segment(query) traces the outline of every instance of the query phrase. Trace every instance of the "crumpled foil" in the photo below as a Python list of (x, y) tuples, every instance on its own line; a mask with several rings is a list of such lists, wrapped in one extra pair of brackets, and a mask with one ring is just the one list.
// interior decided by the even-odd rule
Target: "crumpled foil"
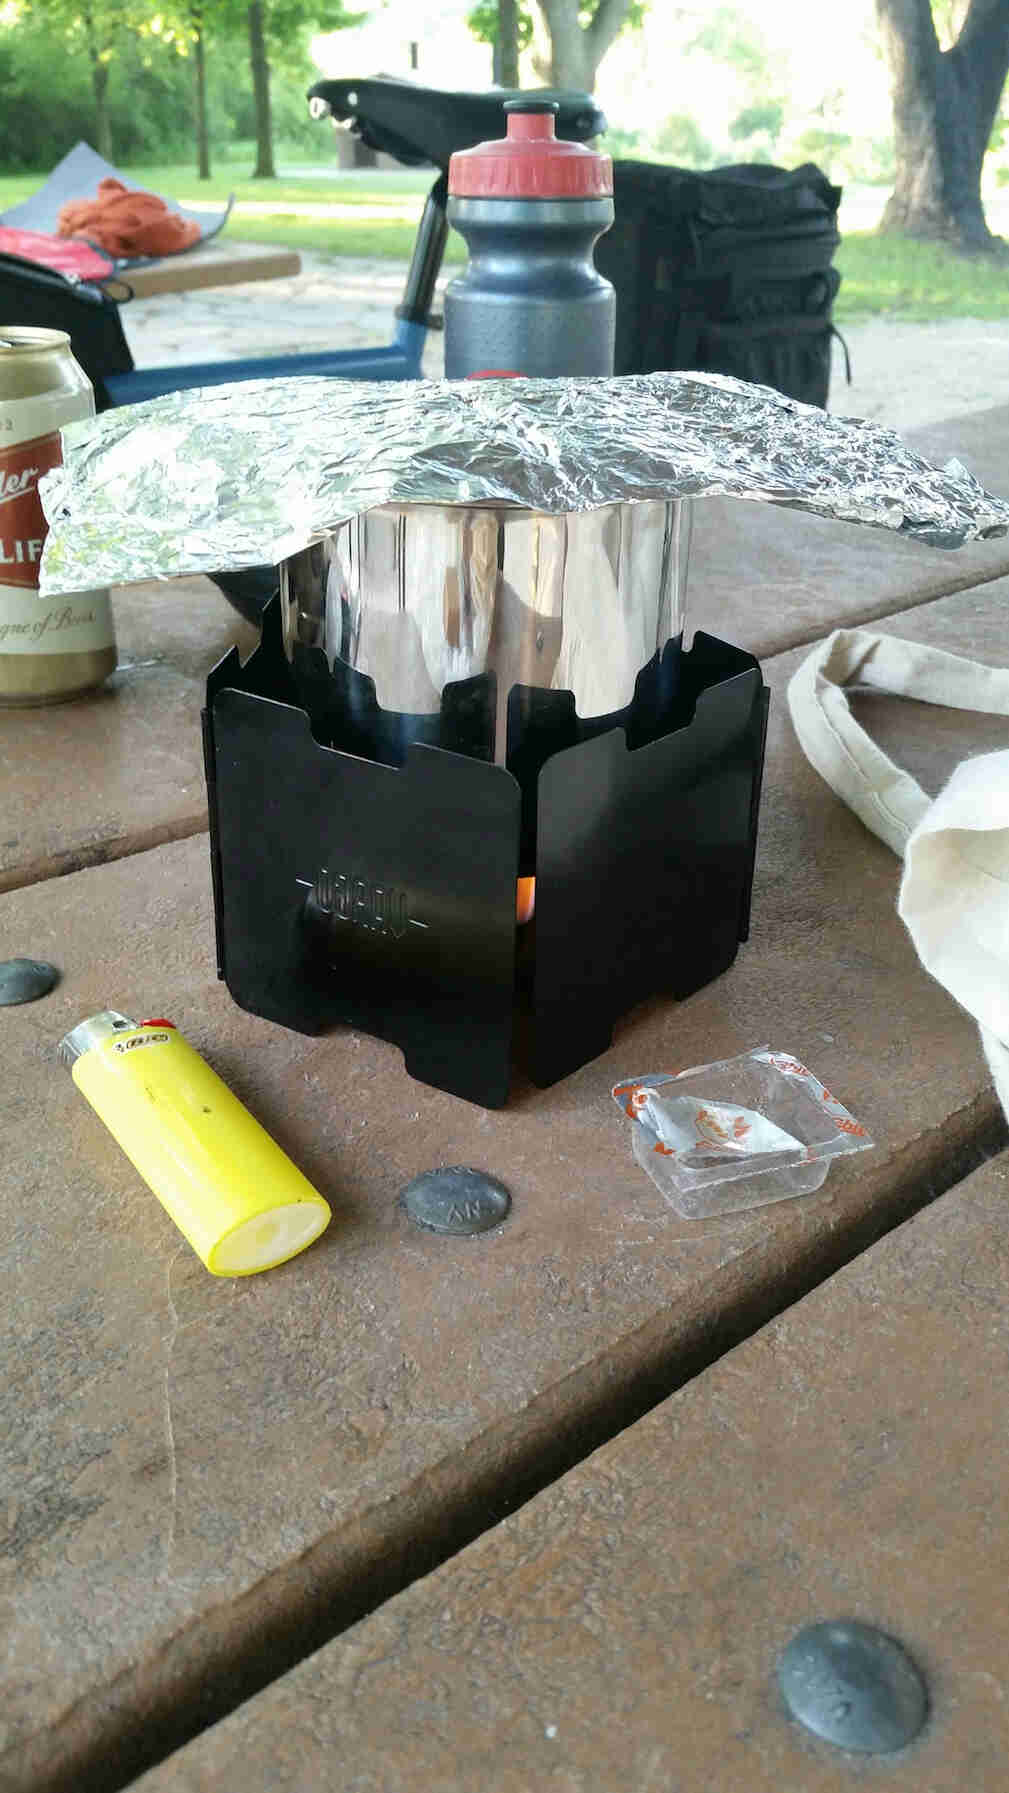
[(40, 485), (50, 530), (41, 566), (41, 591), (46, 595), (152, 577), (230, 570), (283, 560), (374, 505), (392, 503), (507, 503), (553, 514), (590, 510), (605, 503), (719, 495), (761, 500), (887, 529), (939, 546), (951, 547), (1009, 529), (1009, 504), (992, 496), (956, 461), (940, 471), (909, 449), (895, 433), (866, 422), (828, 415), (763, 388), (720, 375), (662, 373), (613, 379), (366, 383), (324, 378), (273, 379), (186, 391), (103, 414), (64, 431), (64, 463)]

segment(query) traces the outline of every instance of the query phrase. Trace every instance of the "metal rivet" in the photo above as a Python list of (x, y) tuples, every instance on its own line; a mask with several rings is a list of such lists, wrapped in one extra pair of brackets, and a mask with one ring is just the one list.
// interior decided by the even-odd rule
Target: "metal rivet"
[(48, 994), (58, 981), (59, 973), (57, 968), (48, 963), (24, 958), (17, 958), (0, 963), (0, 1006), (11, 1006), (34, 1001)]
[(842, 1749), (864, 1753), (888, 1753), (906, 1746), (921, 1729), (928, 1712), (927, 1690), (918, 1669), (900, 1644), (872, 1626), (848, 1620), (812, 1624), (797, 1633), (782, 1653), (778, 1666), (779, 1685), (790, 1713), (816, 1735)]
[(416, 1225), (438, 1233), (461, 1236), (485, 1232), (501, 1224), (510, 1212), (511, 1200), (508, 1190), (496, 1179), (472, 1168), (457, 1166), (427, 1171), (414, 1178), (401, 1192), (400, 1200), (410, 1218)]

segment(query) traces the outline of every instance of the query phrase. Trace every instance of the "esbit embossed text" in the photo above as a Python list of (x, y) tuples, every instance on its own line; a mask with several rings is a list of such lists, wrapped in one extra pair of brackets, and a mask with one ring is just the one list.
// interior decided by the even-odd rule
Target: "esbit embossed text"
[(323, 866), (314, 882), (298, 878), (298, 884), (309, 891), (316, 907), (336, 925), (343, 923), (399, 940), (412, 928), (427, 929), (428, 924), (410, 914), (407, 892), (390, 883), (333, 871)]

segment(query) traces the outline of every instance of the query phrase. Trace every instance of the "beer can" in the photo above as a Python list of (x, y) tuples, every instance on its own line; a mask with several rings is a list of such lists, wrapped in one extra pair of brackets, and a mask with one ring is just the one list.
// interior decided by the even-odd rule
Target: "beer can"
[(37, 486), (42, 477), (61, 462), (60, 427), (95, 414), (92, 384), (73, 356), (66, 332), (29, 326), (0, 324), (0, 705), (35, 705), (65, 700), (98, 686), (116, 667), (116, 649), (108, 590), (98, 589), (42, 599), (38, 593), (39, 567), (46, 526)]

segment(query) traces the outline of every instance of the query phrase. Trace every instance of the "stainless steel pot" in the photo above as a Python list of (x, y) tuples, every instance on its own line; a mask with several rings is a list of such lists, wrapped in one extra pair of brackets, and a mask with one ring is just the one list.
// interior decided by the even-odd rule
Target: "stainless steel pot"
[(417, 717), (437, 715), (445, 686), (492, 670), (497, 676), (496, 761), (504, 764), (507, 697), (514, 684), (572, 692), (581, 718), (606, 716), (630, 703), (639, 671), (683, 630), (690, 526), (689, 501), (607, 505), (589, 512), (556, 516), (501, 506), (382, 506), (368, 512), (282, 564), (281, 587), (285, 647), (297, 670), (295, 644), (322, 649), (332, 669), (338, 662), (372, 678), (381, 709)]

